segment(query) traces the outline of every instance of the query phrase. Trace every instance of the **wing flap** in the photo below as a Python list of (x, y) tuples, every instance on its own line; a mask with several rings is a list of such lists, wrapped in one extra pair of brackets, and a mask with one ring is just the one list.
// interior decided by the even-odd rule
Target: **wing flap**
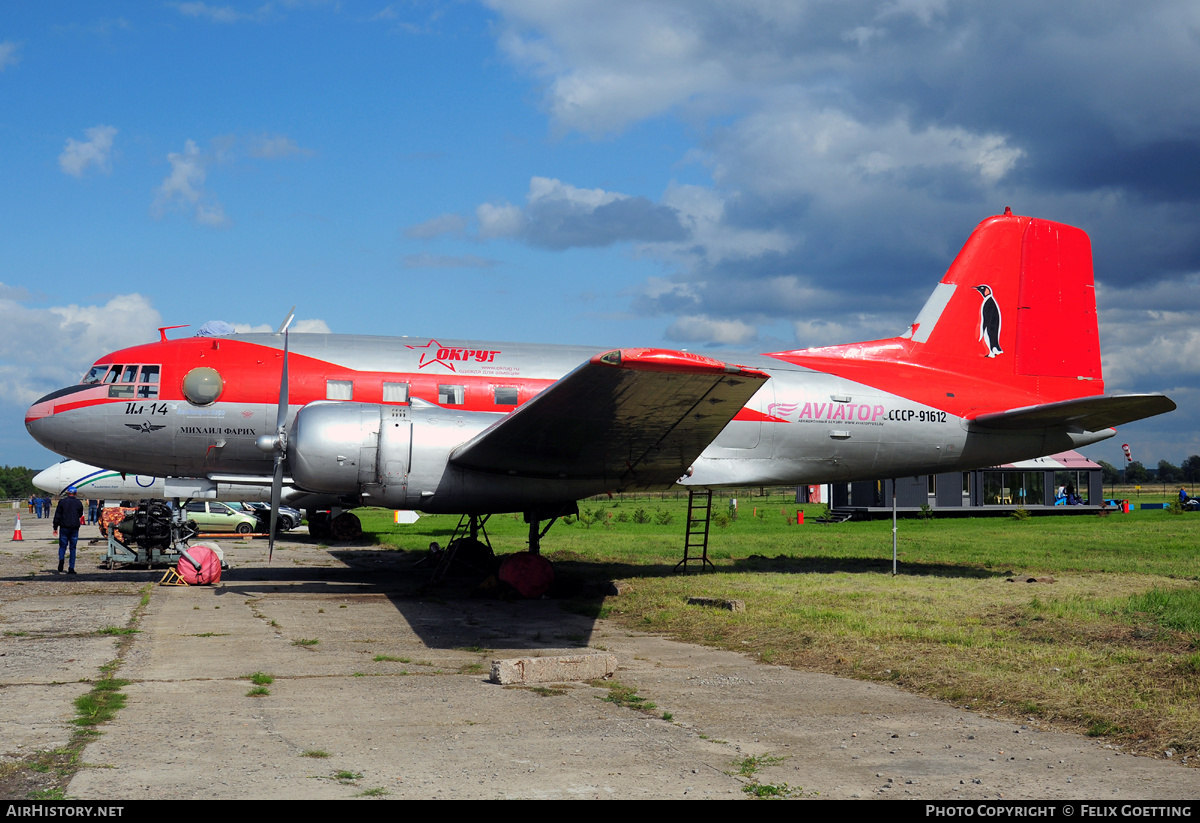
[(1164, 395), (1156, 394), (1101, 395), (1013, 409), (1002, 412), (985, 414), (975, 418), (973, 422), (991, 429), (1008, 430), (1041, 429), (1055, 427), (1077, 428), (1084, 431), (1098, 431), (1175, 410), (1176, 404)]
[(658, 349), (625, 349), (597, 355), (452, 453), (449, 461), (459, 468), (522, 477), (608, 480), (616, 490), (667, 486), (679, 478), (770, 376), (765, 373), (695, 354)]

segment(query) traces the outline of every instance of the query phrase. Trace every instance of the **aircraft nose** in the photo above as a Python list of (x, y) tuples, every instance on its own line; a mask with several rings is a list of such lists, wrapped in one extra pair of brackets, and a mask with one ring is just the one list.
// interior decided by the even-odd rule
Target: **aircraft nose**
[(56, 494), (61, 491), (57, 483), (59, 473), (57, 465), (46, 469), (40, 472), (33, 477), (31, 481), (36, 488), (49, 493)]
[[(61, 389), (46, 395), (31, 405), (25, 416), (27, 431), (39, 444), (59, 453), (65, 453), (73, 433), (78, 434), (78, 422), (66, 419), (71, 416), (65, 413), (64, 400), (67, 396), (93, 388), (87, 385), (79, 385)], [(65, 403), (70, 404), (69, 398)]]

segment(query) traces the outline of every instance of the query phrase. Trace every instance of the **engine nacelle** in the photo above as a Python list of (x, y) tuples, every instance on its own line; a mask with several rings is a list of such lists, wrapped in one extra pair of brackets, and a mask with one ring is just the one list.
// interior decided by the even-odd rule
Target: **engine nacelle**
[(323, 401), (311, 403), (297, 413), (288, 436), (287, 457), (290, 473), (295, 483), (304, 490), (339, 495), (361, 495), (365, 503), (395, 508), (418, 508), (433, 496), (442, 480), (450, 451), (498, 419), (496, 415), (448, 409), (416, 399), (410, 406)]

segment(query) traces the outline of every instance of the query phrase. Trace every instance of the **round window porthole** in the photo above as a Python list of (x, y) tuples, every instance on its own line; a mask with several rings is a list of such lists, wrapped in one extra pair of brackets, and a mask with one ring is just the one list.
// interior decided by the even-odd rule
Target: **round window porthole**
[(198, 367), (188, 372), (183, 381), (182, 391), (186, 399), (191, 403), (198, 406), (204, 406), (212, 404), (220, 395), (223, 389), (223, 380), (217, 371), (208, 367)]

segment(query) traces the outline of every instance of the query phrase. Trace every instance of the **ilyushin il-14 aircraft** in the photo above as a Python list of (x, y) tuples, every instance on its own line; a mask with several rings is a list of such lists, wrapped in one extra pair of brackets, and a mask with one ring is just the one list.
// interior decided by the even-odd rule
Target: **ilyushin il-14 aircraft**
[(25, 425), (38, 442), (62, 455), (122, 472), (186, 478), (209, 484), (270, 484), (277, 507), (282, 486), (366, 505), (475, 516), (522, 511), (530, 525), (530, 550), (537, 553), (540, 523), (577, 510), (577, 500), (604, 492), (807, 484), (889, 478), (983, 467), (1076, 448), (1111, 437), (1115, 426), (1175, 409), (1163, 394), (1104, 394), (1089, 236), (1078, 228), (1005, 211), (979, 224), (912, 324), (901, 336), (876, 341), (755, 355), (709, 355), (656, 348), (608, 348), (313, 334), (274, 333), (167, 338), (100, 356), (80, 383), (48, 394), (29, 407)]

